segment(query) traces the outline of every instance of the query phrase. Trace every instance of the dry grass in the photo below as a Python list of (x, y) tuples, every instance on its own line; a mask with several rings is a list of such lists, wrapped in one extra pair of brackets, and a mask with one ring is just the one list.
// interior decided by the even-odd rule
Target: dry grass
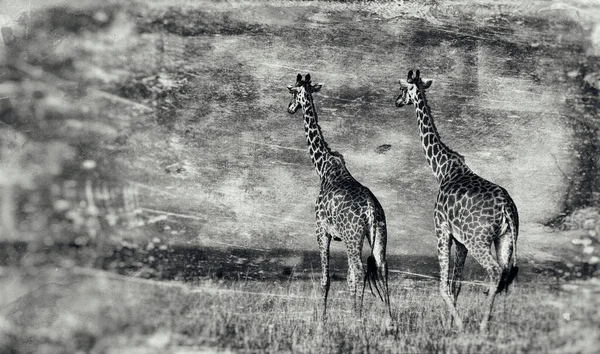
[[(318, 282), (294, 277), (296, 261), (284, 264), (291, 277), (286, 281), (271, 255), (278, 249), (314, 249), (313, 205), (318, 183), (306, 155), (299, 117), (287, 117), (285, 87), (298, 71), (310, 71), (326, 83), (327, 92), (317, 98), (327, 139), (347, 155), (353, 172), (379, 196), (389, 218), (391, 254), (434, 254), (430, 209), (436, 186), (422, 157), (411, 112), (398, 113), (393, 104), (396, 77), (415, 65), (437, 77), (431, 98), (449, 143), (468, 155), (476, 169), (514, 192), (526, 225), (519, 241), (523, 262), (559, 255), (564, 262), (567, 242), (553, 234), (532, 235), (531, 226), (559, 211), (566, 179), (579, 176), (577, 169), (562, 171), (560, 166), (573, 166), (571, 144), (581, 139), (556, 111), (573, 108), (562, 100), (569, 89), (579, 95), (580, 57), (593, 50), (588, 31), (597, 21), (597, 3), (579, 0), (557, 3), (536, 2), (524, 7), (515, 0), (496, 7), (486, 0), (475, 2), (340, 2), (253, 1), (199, 3), (189, 0), (94, 4), (56, 1), (70, 6), (19, 17), (25, 6), (13, 1), (9, 13), (0, 15), (0, 25), (25, 23), (16, 34), (22, 39), (14, 49), (0, 48), (13, 68), (2, 72), (1, 97), (10, 97), (15, 112), (1, 127), (0, 166), (13, 173), (0, 175), (3, 222), (21, 233), (0, 227), (1, 240), (31, 240), (58, 269), (40, 268), (34, 253), (23, 252), (14, 268), (0, 268), (0, 353), (249, 351), (254, 352), (403, 352), (511, 353), (516, 352), (592, 352), (600, 346), (598, 294), (573, 286), (567, 292), (549, 276), (518, 284), (508, 297), (500, 296), (488, 336), (477, 334), (483, 297), (478, 288), (465, 288), (458, 305), (466, 320), (466, 333), (457, 334), (443, 325), (446, 313), (434, 281), (391, 280), (393, 321), (388, 321), (382, 304), (368, 297), (365, 317), (359, 321), (351, 315), (344, 281), (333, 282), (328, 323), (324, 326), (317, 320)], [(95, 238), (70, 229), (75, 224), (58, 212), (52, 190), (65, 184), (83, 186), (89, 178), (101, 186), (107, 181), (120, 188), (132, 181), (145, 191), (139, 204), (152, 218), (164, 211), (157, 228), (119, 229), (110, 241), (125, 243), (144, 252), (120, 252), (113, 268), (155, 278), (177, 266), (195, 282), (207, 272), (218, 276), (224, 267), (265, 272), (277, 268), (277, 281), (236, 280), (202, 280), (199, 284), (147, 281), (72, 268), (73, 264), (97, 267), (102, 254), (93, 248)], [(229, 248), (218, 264), (211, 264), (211, 249), (202, 249), (193, 260), (177, 258), (169, 250), (157, 265), (155, 246), (190, 245), (228, 245), (257, 250), (261, 261), (243, 263), (243, 255)], [(404, 255), (395, 264), (405, 270), (424, 272), (422, 258), (413, 264)], [(56, 256), (58, 245), (72, 242), (80, 257)], [(81, 211), (90, 206), (80, 187), (73, 199)], [(385, 155), (373, 151), (384, 143), (392, 146)], [(98, 166), (92, 171), (83, 168), (89, 161)]]
[(103, 273), (45, 270), (35, 275), (24, 276), (22, 272), (5, 268), (0, 279), (0, 299), (1, 313), (0, 340), (2, 352), (38, 352), (45, 349), (55, 352), (131, 352), (176, 352), (206, 349), (261, 352), (336, 353), (394, 352), (411, 353), (434, 352), (489, 353), (542, 352), (593, 352), (600, 342), (598, 300), (596, 295), (579, 291), (575, 294), (550, 288), (542, 282), (534, 284), (517, 284), (508, 296), (499, 296), (489, 334), (482, 337), (477, 331), (484, 295), (477, 288), (465, 289), (459, 301), (459, 308), (466, 320), (465, 333), (456, 333), (444, 326), (445, 308), (438, 296), (436, 282), (417, 282), (393, 278), (392, 285), (393, 322), (388, 319), (381, 303), (370, 297), (365, 300), (365, 317), (360, 321), (353, 316), (346, 301), (345, 282), (333, 282), (330, 306), (330, 316), (325, 326), (316, 318), (318, 282), (296, 280), (268, 282), (243, 281), (231, 282), (207, 281), (196, 287), (180, 284), (128, 279)]

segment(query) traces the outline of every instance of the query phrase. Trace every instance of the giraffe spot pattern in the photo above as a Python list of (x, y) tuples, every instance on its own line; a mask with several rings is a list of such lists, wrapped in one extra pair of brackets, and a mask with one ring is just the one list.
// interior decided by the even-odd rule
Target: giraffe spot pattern
[(354, 179), (346, 168), (342, 154), (330, 150), (321, 132), (310, 92), (310, 78), (307, 74), (305, 81), (300, 74), (297, 78), (296, 88), (291, 105), (296, 104), (302, 107), (304, 118), (304, 129), (312, 161), (321, 180), (321, 187), (315, 209), (317, 225), (316, 230), (321, 260), (322, 273), (321, 286), (325, 314), (326, 303), (329, 286), (329, 247), (331, 239), (344, 241), (348, 256), (348, 281), (356, 309), (357, 297), (362, 298), (362, 294), (357, 292), (357, 287), (363, 277), (362, 262), (360, 258), (365, 236), (373, 250), (372, 254), (375, 259), (377, 270), (383, 277), (389, 312), (389, 295), (387, 291), (387, 264), (385, 260), (387, 234), (384, 210), (370, 190)]
[[(516, 244), (518, 233), (518, 214), (516, 206), (506, 190), (499, 186), (478, 176), (465, 164), (463, 156), (453, 151), (443, 144), (435, 127), (433, 118), (426, 101), (424, 87), (429, 87), (430, 81), (424, 86), (417, 69), (415, 77), (412, 69), (408, 74), (408, 86), (403, 87), (395, 105), (399, 107), (409, 103), (414, 105), (423, 149), (427, 160), (439, 184), (439, 190), (433, 214), (440, 266), (440, 292), (455, 319), (462, 325), (455, 304), (460, 284), (456, 281), (461, 279), (465, 259), (468, 252), (486, 269), (490, 282), (487, 312), (481, 324), (481, 328), (486, 328), (490, 315), (495, 294), (501, 283), (500, 273), (506, 274), (513, 249)], [(450, 249), (455, 242), (457, 253), (452, 281), (448, 282)], [(491, 243), (495, 244), (497, 259), (491, 253)], [(516, 254), (514, 260), (516, 266)]]

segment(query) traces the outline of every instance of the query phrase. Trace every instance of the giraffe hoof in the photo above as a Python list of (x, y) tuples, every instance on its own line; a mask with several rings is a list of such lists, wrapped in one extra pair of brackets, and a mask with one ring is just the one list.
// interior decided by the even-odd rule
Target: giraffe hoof
[(461, 319), (456, 319), (451, 317), (447, 323), (448, 323), (448, 326), (452, 331), (461, 332), (463, 331), (463, 323)]
[(398, 325), (397, 324), (393, 319), (389, 318), (383, 321), (383, 328), (385, 328), (385, 333), (397, 333), (398, 329)]
[(480, 333), (482, 334), (486, 334), (488, 331), (488, 325), (485, 321), (484, 323), (481, 323), (480, 328)]
[(458, 332), (462, 332), (464, 328), (462, 322), (460, 322), (456, 324), (456, 329)]

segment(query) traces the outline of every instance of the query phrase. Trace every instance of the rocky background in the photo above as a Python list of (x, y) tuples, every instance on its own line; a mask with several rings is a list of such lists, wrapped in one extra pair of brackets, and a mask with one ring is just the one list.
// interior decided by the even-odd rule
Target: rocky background
[[(168, 353), (213, 352), (499, 352), (596, 352), (600, 342), (600, 276), (600, 216), (598, 91), (600, 87), (600, 7), (597, 2), (580, 0), (522, 2), (517, 0), (493, 1), (206, 1), (172, 0), (135, 1), (3, 0), (0, 6), (0, 353), (121, 352)], [(427, 96), (442, 137), (480, 175), (507, 188), (518, 205), (521, 223), (518, 251), (519, 278), (507, 296), (498, 296), (489, 335), (475, 335), (484, 303), (482, 269), (469, 256), (458, 310), (466, 314), (466, 333), (457, 333), (444, 324), (447, 311), (437, 292), (439, 272), (431, 212), (438, 187), (422, 153), (413, 109), (394, 107), (398, 83), (411, 68), (434, 80)], [(377, 299), (366, 298), (364, 321), (359, 321), (349, 312), (345, 280), (347, 267), (343, 244), (332, 243), (331, 327), (318, 321), (320, 264), (314, 236), (314, 204), (320, 184), (309, 159), (300, 116), (285, 112), (290, 96), (286, 88), (300, 71), (325, 85), (314, 97), (325, 137), (332, 148), (342, 153), (352, 174), (375, 193), (385, 209), (389, 231), (388, 259), (394, 323), (391, 327)]]
[[(35, 2), (30, 5), (9, 0), (0, 18), (3, 28), (1, 101), (2, 107), (0, 166), (2, 238), (5, 242), (49, 249), (75, 245), (103, 249), (108, 243), (153, 250), (161, 244), (219, 248), (235, 247), (250, 250), (314, 250), (314, 203), (320, 183), (310, 163), (300, 115), (290, 116), (285, 110), (290, 97), (284, 86), (292, 83), (296, 74), (310, 72), (314, 80), (326, 84), (315, 98), (324, 135), (332, 148), (343, 153), (352, 174), (376, 194), (386, 211), (390, 237), (389, 252), (394, 255), (435, 255), (431, 211), (438, 187), (422, 155), (413, 109), (395, 109), (393, 102), (398, 90), (397, 80), (416, 67), (434, 82), (427, 96), (444, 142), (463, 155), (476, 173), (507, 188), (518, 205), (521, 218), (521, 253), (527, 258), (545, 257), (544, 246), (555, 247), (551, 254), (561, 254), (563, 247), (579, 252), (563, 234), (552, 231), (579, 228), (593, 230), (599, 198), (598, 90), (599, 86), (600, 25), (597, 7), (584, 1), (532, 4), (475, 2), (467, 6), (425, 1), (405, 4), (386, 2), (206, 2), (201, 8), (185, 1), (137, 3)], [(598, 233), (589, 232), (585, 250), (595, 246)]]

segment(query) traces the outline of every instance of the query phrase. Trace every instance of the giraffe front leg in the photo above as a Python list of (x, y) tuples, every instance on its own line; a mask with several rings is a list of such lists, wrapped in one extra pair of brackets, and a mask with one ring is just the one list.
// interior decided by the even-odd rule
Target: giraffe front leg
[(449, 267), (450, 255), (452, 240), (450, 233), (441, 228), (436, 227), (436, 231), (438, 239), (438, 258), (440, 266), (440, 293), (449, 310), (453, 321), (459, 331), (462, 331), (463, 325), (455, 306), (453, 297), (451, 293), (448, 280), (449, 274)]
[(328, 294), (330, 286), (329, 263), (329, 250), (331, 238), (325, 231), (322, 227), (318, 226), (317, 229), (317, 239), (319, 250), (321, 262), (321, 267), (322, 273), (320, 285), (321, 285), (321, 293), (323, 309), (322, 310), (322, 319), (324, 322), (326, 318), (327, 300)]
[(456, 306), (457, 299), (461, 289), (462, 283), (462, 279), (464, 266), (468, 251), (466, 247), (462, 244), (457, 241), (456, 244), (454, 263), (453, 274), (451, 283), (452, 287), (452, 292), (454, 299), (454, 306)]

